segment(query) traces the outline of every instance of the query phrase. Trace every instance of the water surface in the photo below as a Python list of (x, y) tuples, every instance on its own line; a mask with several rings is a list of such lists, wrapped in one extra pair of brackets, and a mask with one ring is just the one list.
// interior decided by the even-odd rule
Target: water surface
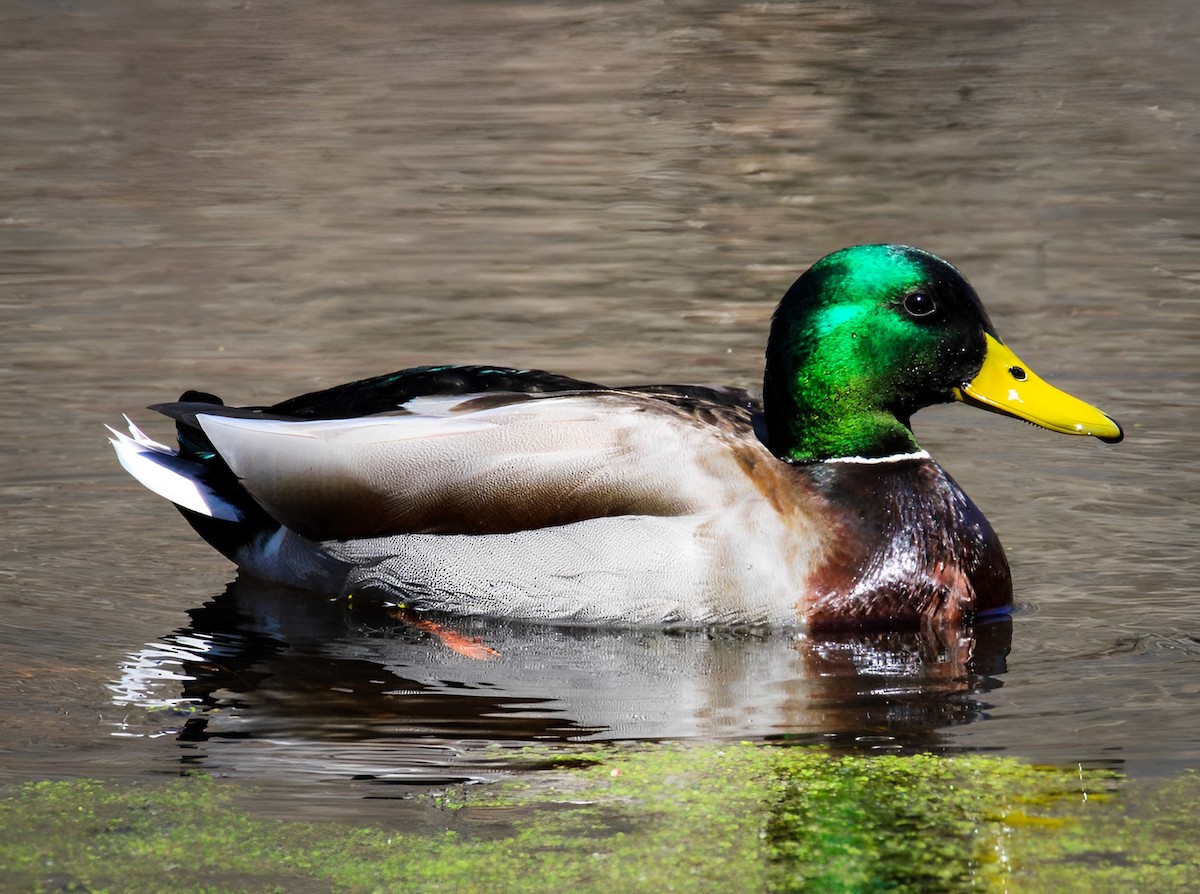
[[(179, 2), (48, 5), (13, 1), (0, 6), (0, 512), (0, 780), (78, 774), (140, 779), (196, 765), (317, 804), (356, 803), (411, 784), (502, 773), (506, 748), (602, 738), (757, 738), (865, 747), (999, 750), (1044, 761), (1113, 763), (1147, 776), (1200, 765), (1200, 467), (1200, 314), (1200, 59), (1200, 12), (1190, 3), (945, 4), (510, 3), (364, 4)], [(1004, 339), (1044, 377), (1113, 413), (1130, 433), (1117, 448), (1058, 436), (954, 405), (921, 413), (916, 434), (983, 508), (1009, 550), (1020, 607), (1013, 620), (943, 642), (910, 635), (818, 639), (773, 635), (587, 631), (471, 622), (466, 628), (502, 653), (496, 662), (474, 662), (386, 613), (242, 582), (173, 512), (119, 470), (101, 429), (127, 411), (164, 438), (170, 429), (140, 408), (196, 386), (250, 404), (423, 362), (508, 363), (608, 382), (688, 381), (757, 387), (768, 320), (777, 299), (809, 262), (842, 245), (873, 240), (918, 244), (954, 261), (977, 287)]]

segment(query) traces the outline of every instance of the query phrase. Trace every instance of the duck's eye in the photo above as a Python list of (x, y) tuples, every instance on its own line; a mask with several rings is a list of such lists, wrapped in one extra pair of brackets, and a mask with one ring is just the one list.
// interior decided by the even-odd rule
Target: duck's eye
[(906, 296), (903, 300), (903, 308), (908, 315), (915, 318), (926, 317), (934, 313), (937, 308), (933, 299), (925, 293), (917, 292)]

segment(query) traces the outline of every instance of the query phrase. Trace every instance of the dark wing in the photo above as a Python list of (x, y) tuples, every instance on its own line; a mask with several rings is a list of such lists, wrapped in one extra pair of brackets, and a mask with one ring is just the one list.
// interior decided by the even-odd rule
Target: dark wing
[(415, 398), (427, 396), (447, 396), (490, 393), (533, 394), (572, 391), (604, 391), (605, 386), (543, 371), (483, 366), (427, 366), (413, 368), (349, 383), (295, 397), (263, 409), (265, 413), (284, 418), (309, 419), (339, 419), (393, 412)]

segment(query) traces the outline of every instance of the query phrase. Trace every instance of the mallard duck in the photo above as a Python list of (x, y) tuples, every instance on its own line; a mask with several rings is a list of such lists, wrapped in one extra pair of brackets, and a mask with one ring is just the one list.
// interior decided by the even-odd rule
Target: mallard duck
[(479, 366), (424, 366), (346, 384), (263, 407), (236, 408), (197, 390), (151, 408), (176, 420), (178, 450), (153, 441), (129, 420), (129, 435), (113, 431), (112, 443), (124, 468), (148, 488), (174, 502), (199, 534), (247, 574), (311, 590), (347, 593), (374, 591), (418, 610), (593, 624), (773, 625), (802, 627), (943, 625), (1007, 609), (1012, 583), (1004, 551), (984, 515), (914, 438), (909, 418), (922, 407), (956, 400), (1061, 432), (1118, 442), (1123, 430), (1110, 416), (1040, 380), (1000, 339), (975, 292), (954, 266), (923, 250), (898, 245), (860, 245), (837, 251), (814, 263), (788, 290), (771, 319), (762, 401), (739, 389), (690, 385), (611, 387), (541, 371)]

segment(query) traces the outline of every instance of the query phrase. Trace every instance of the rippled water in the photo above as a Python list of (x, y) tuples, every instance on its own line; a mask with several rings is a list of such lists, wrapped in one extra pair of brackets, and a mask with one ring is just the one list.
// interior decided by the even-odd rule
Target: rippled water
[[(0, 780), (79, 774), (137, 778), (197, 765), (273, 788), (279, 796), (347, 803), (414, 782), (486, 776), (502, 769), (509, 746), (609, 737), (793, 738), (862, 746), (997, 749), (1044, 760), (1117, 762), (1142, 775), (1200, 765), (1200, 466), (1200, 173), (1200, 11), (1191, 3), (921, 4), (533, 3), (362, 4), (186, 2), (49, 5), (30, 1), (0, 5), (0, 613)], [(984, 509), (1010, 551), (1020, 608), (1014, 619), (948, 643), (904, 635), (826, 639), (541, 629), (472, 621), (465, 629), (502, 653), (496, 662), (474, 662), (389, 614), (241, 582), (171, 509), (122, 473), (101, 429), (128, 411), (165, 438), (170, 430), (140, 408), (194, 386), (251, 404), (421, 362), (486, 362), (547, 368), (598, 381), (703, 381), (755, 387), (772, 306), (801, 269), (829, 250), (864, 240), (917, 243), (955, 261), (981, 293), (1002, 336), (1045, 377), (1114, 413), (1130, 432), (1117, 448), (1067, 439), (957, 406), (922, 412), (916, 433)]]

